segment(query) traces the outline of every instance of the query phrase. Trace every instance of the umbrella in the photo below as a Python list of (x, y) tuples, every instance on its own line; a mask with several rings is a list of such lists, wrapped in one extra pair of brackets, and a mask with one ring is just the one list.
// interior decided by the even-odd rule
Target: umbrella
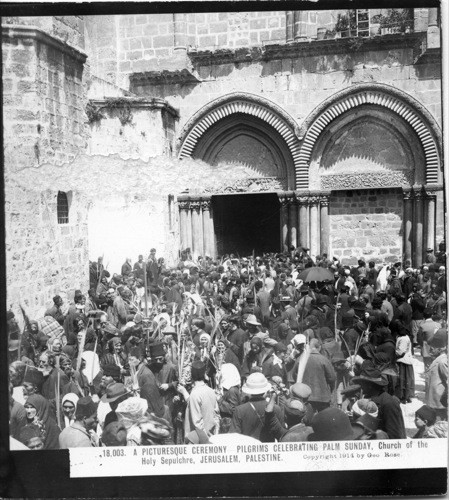
[(310, 267), (307, 268), (299, 274), (298, 278), (306, 282), (323, 282), (327, 280), (333, 281), (334, 277), (332, 272), (326, 268), (320, 267)]

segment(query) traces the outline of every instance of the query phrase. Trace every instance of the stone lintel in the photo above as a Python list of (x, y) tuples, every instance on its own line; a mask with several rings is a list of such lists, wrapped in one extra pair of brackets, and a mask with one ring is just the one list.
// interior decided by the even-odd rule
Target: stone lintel
[(131, 87), (150, 85), (153, 86), (171, 84), (169, 85), (178, 84), (198, 84), (201, 80), (195, 72), (187, 68), (183, 68), (181, 69), (171, 69), (155, 70), (138, 73), (134, 73), (130, 75)]
[[(372, 37), (360, 38), (356, 37), (319, 40), (312, 39), (307, 41), (268, 43), (261, 47), (245, 47), (234, 49), (215, 47), (201, 49), (193, 48), (189, 49), (188, 55), (193, 64), (201, 66), (213, 64), (228, 64), (251, 61), (281, 59), (295, 59), (310, 56), (317, 56), (342, 53), (343, 54), (354, 52), (372, 51), (385, 49), (392, 50), (404, 48), (412, 48), (417, 50), (417, 46), (421, 46), (422, 41), (426, 36), (426, 32), (416, 32), (412, 33), (405, 33), (382, 35), (377, 35)], [(362, 44), (357, 44), (357, 49), (354, 49), (354, 40), (360, 40)]]
[(123, 96), (119, 97), (114, 97), (103, 99), (90, 99), (91, 104), (100, 108), (123, 108), (127, 106), (134, 109), (160, 109), (166, 111), (176, 118), (179, 118), (179, 111), (170, 105), (165, 99), (158, 98), (134, 97)]
[(80, 49), (72, 46), (54, 37), (35, 26), (25, 25), (2, 25), (2, 38), (31, 39), (49, 46), (69, 56), (82, 64), (84, 64), (87, 58), (87, 54)]

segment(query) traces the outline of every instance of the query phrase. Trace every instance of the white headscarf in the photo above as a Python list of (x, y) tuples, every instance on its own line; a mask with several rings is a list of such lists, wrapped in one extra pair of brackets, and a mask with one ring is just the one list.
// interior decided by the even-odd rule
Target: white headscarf
[(124, 423), (125, 427), (127, 430), (141, 418), (144, 416), (148, 409), (148, 404), (147, 400), (142, 398), (136, 397), (131, 397), (123, 401), (119, 404), (116, 410), (116, 413), (120, 421)]
[(232, 387), (236, 386), (240, 386), (241, 378), (237, 368), (234, 364), (230, 363), (224, 363), (221, 368), (221, 385), (224, 389), (228, 390)]

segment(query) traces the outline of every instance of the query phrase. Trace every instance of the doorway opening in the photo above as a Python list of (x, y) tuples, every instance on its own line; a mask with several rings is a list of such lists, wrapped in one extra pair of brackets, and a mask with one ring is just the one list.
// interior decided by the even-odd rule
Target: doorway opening
[(218, 195), (212, 196), (212, 209), (218, 255), (231, 254), (246, 256), (254, 253), (259, 254), (265, 252), (278, 252), (280, 244), (280, 202), (276, 193), (258, 194)]

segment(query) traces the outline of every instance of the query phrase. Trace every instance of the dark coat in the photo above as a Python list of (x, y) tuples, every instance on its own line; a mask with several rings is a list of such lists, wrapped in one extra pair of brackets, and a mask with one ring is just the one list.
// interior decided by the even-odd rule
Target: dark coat
[(386, 392), (384, 392), (379, 395), (371, 398), (372, 401), (377, 404), (379, 411), (378, 417), (380, 421), (380, 429), (386, 432), (390, 439), (406, 439), (406, 434), (404, 420), (399, 401), (395, 396), (392, 396)]
[(336, 375), (333, 367), (329, 360), (326, 357), (319, 353), (311, 352), (305, 368), (302, 382), (310, 387), (312, 391), (309, 401), (312, 402), (323, 402), (327, 403), (331, 401), (332, 392), (334, 389), (336, 379)]
[[(237, 407), (234, 412), (229, 432), (232, 433), (237, 433), (252, 437), (263, 442), (274, 442), (275, 438), (271, 433), (268, 425), (265, 421), (265, 409), (266, 403), (264, 399), (245, 403)], [(283, 417), (282, 412), (279, 406), (275, 404), (274, 411), (282, 425), (283, 423)]]

